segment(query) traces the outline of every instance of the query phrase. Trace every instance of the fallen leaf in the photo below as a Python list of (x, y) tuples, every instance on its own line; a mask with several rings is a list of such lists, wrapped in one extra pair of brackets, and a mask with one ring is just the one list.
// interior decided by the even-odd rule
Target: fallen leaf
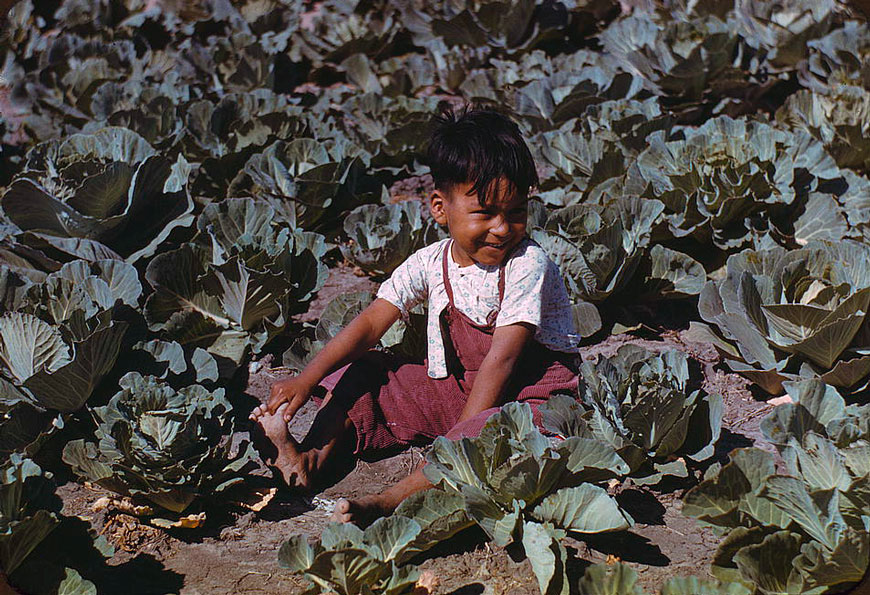
[(133, 516), (149, 516), (154, 514), (153, 508), (146, 505), (137, 505), (127, 498), (123, 498), (101, 497), (91, 505), (91, 509), (95, 512), (106, 511), (110, 513), (116, 513), (127, 514)]
[(769, 405), (778, 406), (783, 404), (794, 403), (793, 399), (787, 393), (779, 397), (775, 397), (766, 401)]
[(265, 490), (256, 490), (251, 493), (259, 499), (252, 503), (244, 502), (239, 502), (240, 505), (253, 511), (258, 512), (267, 506), (277, 493), (277, 487), (273, 487)]
[(166, 529), (173, 528), (194, 529), (203, 526), (206, 520), (206, 512), (200, 512), (202, 513), (188, 515), (180, 518), (176, 521), (160, 518), (154, 518), (149, 521), (153, 524), (158, 527)]

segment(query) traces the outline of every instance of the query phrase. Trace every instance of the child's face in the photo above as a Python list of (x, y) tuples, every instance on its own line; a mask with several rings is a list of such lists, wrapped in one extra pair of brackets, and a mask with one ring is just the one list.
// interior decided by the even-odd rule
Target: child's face
[(468, 194), (472, 187), (471, 183), (458, 184), (449, 192), (434, 191), (431, 200), (430, 211), (437, 222), (448, 227), (449, 232), (454, 241), (453, 258), (461, 267), (475, 263), (490, 265), (500, 265), (508, 254), (525, 237), (527, 221), (527, 199), (519, 197), (510, 191), (510, 185), (505, 179), (498, 179), (496, 192), (492, 193), (485, 206), (480, 206), (476, 194)]

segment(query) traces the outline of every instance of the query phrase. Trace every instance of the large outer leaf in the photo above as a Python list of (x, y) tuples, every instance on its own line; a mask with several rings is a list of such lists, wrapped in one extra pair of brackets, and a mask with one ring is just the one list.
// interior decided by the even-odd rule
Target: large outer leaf
[(398, 515), (391, 515), (377, 520), (371, 525), (365, 529), (364, 538), (369, 547), (367, 549), (380, 560), (387, 562), (397, 559), (401, 555), (408, 545), (414, 541), (421, 531), (420, 525), (413, 519)]
[(731, 453), (732, 461), (723, 467), (715, 476), (707, 478), (700, 484), (687, 492), (683, 504), (683, 513), (715, 525), (736, 526), (740, 524), (738, 509), (741, 500), (759, 489), (764, 478), (774, 473), (773, 455), (757, 449), (737, 449)]
[(743, 577), (765, 594), (798, 594), (804, 592), (805, 584), (798, 571), (793, 567), (793, 560), (799, 555), (802, 542), (800, 535), (786, 531), (781, 531), (766, 537), (761, 543), (744, 547), (734, 557), (737, 567)]
[(97, 590), (95, 585), (91, 582), (81, 577), (75, 569), (65, 568), (65, 578), (58, 587), (58, 595), (97, 595)]
[(642, 587), (637, 584), (637, 572), (626, 564), (621, 563), (611, 564), (601, 564), (588, 566), (578, 584), (579, 594), (584, 595), (645, 595)]
[(581, 533), (595, 533), (628, 529), (634, 522), (602, 488), (589, 484), (584, 484), (578, 487), (564, 488), (548, 496), (531, 511), (531, 515), (540, 521), (551, 523), (557, 527)]
[(58, 522), (55, 512), (59, 512), (53, 493), (53, 487), (49, 479), (35, 463), (14, 453), (0, 469), (0, 525), (0, 560), (4, 573), (12, 573), (44, 538), (53, 530)]
[(540, 591), (543, 595), (569, 595), (569, 586), (565, 566), (567, 557), (565, 548), (561, 543), (561, 532), (548, 526), (526, 521), (523, 525), (523, 548), (537, 578)]
[(867, 572), (870, 561), (870, 544), (867, 533), (849, 528), (832, 552), (825, 549), (819, 544), (813, 543), (802, 549), (802, 556), (796, 561), (796, 565), (802, 570), (811, 585), (822, 587), (841, 586), (845, 583), (857, 583), (861, 581)]
[(39, 406), (64, 412), (71, 412), (79, 410), (91, 395), (98, 384), (112, 369), (119, 355), (127, 324), (116, 321), (105, 328), (98, 330), (82, 341), (73, 344), (74, 354), (71, 362), (53, 371), (42, 369), (26, 380), (23, 385), (33, 394)]
[(846, 526), (839, 511), (839, 496), (836, 490), (809, 492), (806, 484), (798, 478), (784, 476), (767, 477), (761, 495), (769, 499), (814, 539), (825, 545), (829, 550), (833, 550)]
[(71, 358), (69, 350), (57, 329), (32, 315), (18, 312), (8, 312), (0, 320), (0, 361), (8, 373), (19, 382), (23, 382), (41, 370), (53, 372), (70, 362)]
[(416, 493), (406, 499), (397, 507), (394, 514), (411, 518), (420, 525), (421, 530), (417, 537), (408, 545), (397, 559), (397, 563), (403, 563), (418, 553), (425, 551), (440, 542), (448, 539), (460, 531), (475, 524), (465, 511), (465, 499), (458, 493), (432, 489)]
[(689, 577), (677, 577), (668, 579), (660, 588), (659, 595), (753, 595), (748, 587), (739, 583), (722, 583), (718, 581), (712, 581), (693, 576)]

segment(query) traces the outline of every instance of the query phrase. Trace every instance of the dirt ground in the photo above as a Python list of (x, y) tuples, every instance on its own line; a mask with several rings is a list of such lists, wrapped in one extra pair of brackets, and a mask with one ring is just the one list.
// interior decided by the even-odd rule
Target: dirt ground
[[(372, 463), (359, 462), (354, 470), (338, 483), (312, 499), (280, 492), (258, 513), (236, 505), (227, 505), (210, 515), (204, 529), (163, 531), (139, 523), (134, 517), (93, 512), (92, 505), (105, 492), (71, 482), (59, 487), (65, 514), (82, 517), (117, 547), (108, 564), (119, 572), (103, 572), (97, 579), (99, 593), (181, 593), (187, 595), (245, 593), (255, 594), (302, 593), (308, 582), (278, 567), (277, 554), (280, 545), (292, 535), (320, 536), (336, 499), (373, 493), (407, 475), (424, 456), (422, 449), (414, 449), (389, 459)], [(652, 488), (633, 485), (630, 480), (615, 489), (619, 501), (638, 522), (631, 531), (592, 538), (586, 541), (568, 541), (569, 575), (580, 575), (585, 565), (602, 561), (614, 554), (637, 569), (642, 587), (653, 594), (667, 577), (690, 574), (706, 575), (717, 541), (713, 534), (680, 513), (681, 496), (696, 480), (692, 479)], [(687, 352), (704, 370), (707, 391), (722, 393), (726, 407), (717, 457), (720, 461), (733, 448), (757, 444), (761, 438), (759, 422), (773, 407), (750, 393), (747, 381), (720, 368), (715, 350), (709, 345), (690, 342), (681, 329), (648, 332), (645, 338), (619, 334), (584, 350), (584, 358), (613, 354), (621, 344), (632, 343), (655, 349), (676, 348)], [(527, 561), (513, 561), (506, 550), (489, 545), (478, 530), (470, 530), (441, 545), (418, 561), (422, 570), (431, 570), (440, 580), (439, 594), (538, 594), (537, 583)], [(330, 278), (306, 318), (312, 321), (333, 295), (374, 287), (373, 282), (358, 276), (346, 265), (332, 269)], [(251, 403), (267, 398), (270, 384), (287, 372), (269, 365), (281, 357), (268, 357), (252, 365), (246, 393)], [(310, 402), (294, 420), (290, 432), (301, 438), (316, 412)], [(263, 490), (271, 485), (264, 467), (257, 472)], [(134, 589), (130, 587), (130, 576), (121, 568), (136, 568)]]

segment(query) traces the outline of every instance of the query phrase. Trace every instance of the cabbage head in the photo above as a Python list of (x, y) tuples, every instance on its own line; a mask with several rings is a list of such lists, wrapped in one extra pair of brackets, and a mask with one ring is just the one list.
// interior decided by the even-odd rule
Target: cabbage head
[(768, 0), (736, 0), (728, 20), (728, 27), (739, 34), (744, 45), (743, 51), (752, 57), (750, 70), (756, 70), (767, 75), (796, 70), (807, 60), (810, 42), (827, 35), (836, 19), (839, 8), (835, 0), (789, 0), (784, 3)]
[(104, 376), (110, 372), (118, 358), (127, 323), (113, 319), (113, 310), (116, 304), (137, 307), (141, 288), (136, 270), (133, 266), (118, 260), (101, 260), (90, 263), (80, 260), (66, 264), (58, 271), (47, 276), (44, 282), (32, 285), (15, 308), (0, 315), (0, 379), (15, 387), (18, 399), (4, 390), (0, 401), (10, 404), (16, 400), (22, 400), (42, 411), (48, 410), (67, 413), (76, 411), (83, 406)]
[(350, 243), (341, 245), (342, 254), (351, 262), (367, 273), (380, 277), (386, 277), (415, 251), (437, 240), (443, 236), (435, 222), (424, 214), (422, 203), (417, 201), (408, 201), (397, 204), (377, 205), (363, 205), (353, 210), (344, 220), (343, 226)]
[(696, 129), (685, 129), (685, 140), (669, 139), (661, 131), (647, 136), (648, 146), (627, 174), (626, 189), (664, 202), (670, 232), (675, 238), (690, 237), (705, 245), (711, 242), (721, 250), (731, 251), (749, 244), (755, 232), (766, 233), (772, 224), (781, 235), (788, 235), (788, 219), (810, 192), (818, 189), (820, 182), (840, 177), (839, 169), (820, 143), (803, 131), (786, 132), (761, 121), (737, 120), (723, 116), (708, 121)]
[(614, 56), (625, 71), (639, 75), (648, 90), (657, 95), (670, 95), (686, 100), (699, 100), (731, 63), (737, 37), (733, 29), (715, 15), (706, 16), (658, 14), (635, 9), (632, 14), (614, 22), (601, 35), (601, 41), (606, 51)]
[[(313, 339), (308, 336), (301, 336), (283, 353), (283, 366), (300, 372), (328, 342), (374, 301), (377, 293), (369, 291), (360, 291), (340, 294), (331, 300), (324, 309), (313, 328)], [(388, 349), (413, 361), (422, 361), (426, 353), (426, 317), (419, 307), (411, 310), (408, 320), (397, 320), (382, 336), (375, 348), (380, 349)]]
[[(616, 199), (604, 206), (589, 204), (575, 204), (553, 211), (543, 227), (533, 227), (530, 235), (558, 265), (567, 285), (569, 296), (575, 304), (612, 302), (635, 303), (660, 299), (685, 297), (699, 293), (705, 280), (705, 271), (700, 264), (687, 255), (659, 245), (651, 246), (651, 234), (664, 209), (660, 201), (628, 196)], [(602, 326), (599, 320), (596, 324), (584, 323), (579, 329), (584, 336), (590, 336)]]
[(174, 163), (159, 154), (138, 134), (123, 128), (109, 127), (91, 134), (77, 134), (39, 144), (29, 152), (22, 172), (13, 180), (0, 201), (7, 219), (23, 232), (21, 241), (45, 243), (66, 255), (65, 261), (81, 258), (91, 260), (95, 252), (102, 258), (122, 258), (131, 263), (154, 254), (158, 246), (177, 227), (189, 226), (192, 222), (193, 203), (186, 188), (190, 167), (181, 155)]
[(594, 437), (612, 446), (628, 464), (637, 483), (656, 483), (665, 475), (687, 477), (685, 458), (700, 462), (713, 456), (713, 447), (720, 434), (723, 405), (721, 395), (707, 393), (700, 388), (699, 374), (692, 374), (688, 358), (684, 353), (673, 350), (656, 353), (634, 345), (624, 345), (611, 357), (600, 356), (596, 362), (587, 361), (582, 364), (578, 392), (580, 399), (593, 413), (586, 416), (586, 424)]
[(154, 290), (145, 303), (144, 312), (150, 329), (158, 333), (161, 340), (177, 342), (186, 348), (202, 347), (217, 359), (222, 376), (231, 375), (249, 354), (259, 352), (265, 344), (284, 329), (291, 315), (306, 311), (309, 303), (326, 280), (327, 270), (321, 259), (328, 248), (322, 235), (280, 225), (272, 208), (263, 201), (251, 199), (228, 199), (207, 205), (197, 222), (198, 234), (193, 242), (153, 258), (146, 269), (145, 277)]
[(728, 258), (725, 278), (706, 284), (699, 298), (699, 311), (703, 319), (716, 327), (717, 336), (701, 325), (695, 327), (723, 353), (729, 366), (773, 394), (782, 393), (782, 381), (802, 376), (819, 377), (829, 384), (848, 390), (861, 389), (870, 373), (870, 340), (866, 335), (865, 320), (870, 298), (870, 246), (847, 240), (836, 243), (813, 241), (803, 248), (790, 251), (778, 247), (760, 251), (747, 250)]
[(824, 145), (827, 151), (835, 160), (840, 167), (850, 168), (865, 174), (870, 173), (870, 93), (863, 87), (840, 85), (830, 89), (828, 94), (815, 93), (807, 90), (802, 90), (789, 97), (784, 105), (777, 113), (777, 120), (787, 127), (807, 130)]
[(260, 152), (253, 154), (231, 182), (228, 191), (229, 197), (251, 197), (268, 201), (275, 209), (278, 216), (291, 226), (314, 230), (332, 225), (356, 200), (355, 195), (371, 156), (368, 153), (347, 141), (317, 140), (310, 138), (297, 138), (289, 141), (277, 141)]
[(240, 444), (237, 455), (232, 452), (231, 438), (234, 428), (232, 407), (221, 388), (210, 391), (199, 385), (190, 385), (177, 391), (155, 378), (131, 371), (119, 380), (120, 391), (114, 395), (106, 406), (91, 409), (97, 425), (96, 435), (100, 442), (96, 444), (79, 439), (68, 443), (63, 450), (63, 460), (83, 479), (120, 494), (142, 497), (171, 512), (181, 513), (198, 497), (217, 493), (243, 480), (241, 475), (254, 455), (249, 443)]

